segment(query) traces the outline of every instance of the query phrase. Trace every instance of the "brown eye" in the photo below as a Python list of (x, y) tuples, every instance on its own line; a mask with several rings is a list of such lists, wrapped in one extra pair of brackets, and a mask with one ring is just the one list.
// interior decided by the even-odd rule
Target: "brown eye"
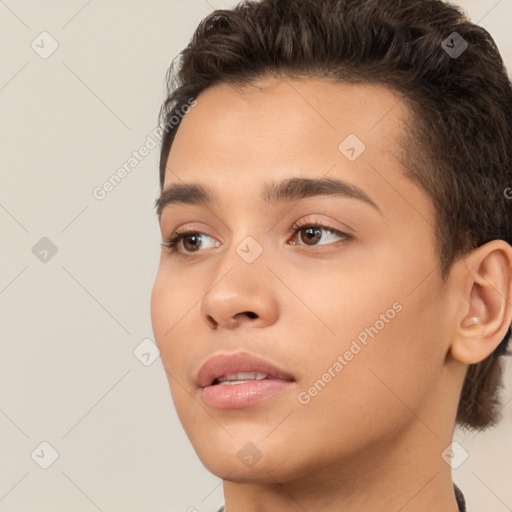
[(322, 230), (317, 227), (309, 227), (305, 228), (302, 228), (299, 232), (300, 239), (307, 245), (313, 245), (320, 241), (322, 237)]
[(202, 249), (208, 248), (208, 239), (212, 240), (209, 244), (210, 247), (218, 247), (219, 243), (211, 237), (203, 233), (190, 231), (186, 232), (181, 232), (177, 231), (172, 234), (166, 242), (161, 245), (168, 249), (173, 253), (185, 254), (198, 252)]
[[(304, 245), (313, 247), (317, 245), (332, 245), (332, 241), (336, 242), (336, 238), (339, 241), (349, 240), (351, 237), (347, 234), (327, 226), (315, 223), (316, 224), (305, 224), (298, 226), (294, 226), (291, 230), (294, 234), (294, 238), (298, 238), (298, 242), (291, 242), (295, 245)], [(324, 243), (319, 243), (321, 241)]]
[(187, 252), (197, 252), (204, 238), (204, 235), (197, 233), (191, 233), (193, 234), (188, 234), (182, 237), (183, 246)]

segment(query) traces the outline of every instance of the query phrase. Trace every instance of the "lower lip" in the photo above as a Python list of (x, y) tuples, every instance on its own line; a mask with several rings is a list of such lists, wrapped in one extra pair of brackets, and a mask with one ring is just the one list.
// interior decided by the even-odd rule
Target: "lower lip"
[(205, 403), (213, 407), (224, 409), (244, 408), (257, 402), (264, 397), (287, 390), (294, 382), (277, 379), (268, 379), (248, 381), (244, 383), (229, 385), (214, 385), (206, 386), (203, 390), (202, 396)]

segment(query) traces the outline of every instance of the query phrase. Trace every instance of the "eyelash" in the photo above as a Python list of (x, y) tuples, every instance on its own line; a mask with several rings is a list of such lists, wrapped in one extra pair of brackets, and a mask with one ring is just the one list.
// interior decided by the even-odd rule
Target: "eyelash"
[[(326, 244), (329, 245), (334, 245), (344, 241), (350, 240), (353, 236), (335, 229), (321, 222), (315, 221), (317, 222), (304, 222), (301, 224), (295, 224), (290, 228), (289, 232), (296, 236), (301, 231), (306, 228), (320, 228), (343, 239), (333, 244)], [(182, 257), (193, 256), (195, 252), (187, 253), (188, 252), (182, 253), (178, 252), (177, 246), (181, 240), (190, 235), (205, 234), (201, 232), (188, 230), (184, 231), (180, 231), (178, 230), (171, 234), (167, 241), (160, 244), (162, 248), (166, 248), (172, 253), (174, 253), (178, 256)], [(312, 248), (313, 251), (317, 247), (316, 245), (310, 246), (303, 244), (293, 244)]]

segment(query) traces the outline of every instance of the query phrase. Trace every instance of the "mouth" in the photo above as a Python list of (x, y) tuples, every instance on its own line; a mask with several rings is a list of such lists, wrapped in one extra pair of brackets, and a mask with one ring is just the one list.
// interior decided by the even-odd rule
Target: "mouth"
[(269, 376), (263, 373), (255, 372), (239, 372), (237, 373), (230, 374), (216, 378), (210, 385), (235, 385), (256, 380), (264, 380), (269, 378)]
[(209, 358), (199, 371), (196, 380), (198, 387), (203, 388), (212, 385), (231, 385), (243, 383), (249, 381), (257, 381), (269, 379), (288, 381), (295, 381), (293, 375), (278, 368), (270, 362), (243, 352), (239, 352), (232, 354), (217, 354)]
[(235, 354), (218, 354), (211, 357), (201, 368), (196, 379), (198, 387), (202, 390), (202, 397), (205, 403), (213, 407), (224, 409), (245, 407), (253, 404), (263, 398), (289, 389), (296, 381), (291, 374), (280, 369), (268, 361), (243, 353)]

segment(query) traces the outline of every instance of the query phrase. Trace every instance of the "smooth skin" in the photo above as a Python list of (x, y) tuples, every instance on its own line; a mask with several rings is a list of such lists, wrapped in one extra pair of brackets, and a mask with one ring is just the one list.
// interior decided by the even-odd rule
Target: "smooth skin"
[[(203, 91), (180, 125), (168, 158), (164, 188), (185, 183), (207, 185), (216, 196), (213, 204), (170, 204), (162, 209), (160, 226), (164, 243), (176, 230), (203, 233), (202, 241), (185, 237), (172, 251), (164, 246), (152, 294), (152, 319), (154, 332), (179, 418), (198, 456), (209, 471), (222, 478), (227, 512), (286, 511), (457, 512), (450, 468), (440, 455), (451, 443), (458, 399), (468, 364), (483, 360), (503, 339), (512, 316), (512, 247), (496, 239), (455, 262), (446, 281), (442, 281), (435, 239), (434, 208), (428, 195), (406, 176), (398, 160), (398, 139), (409, 111), (397, 94), (378, 85), (351, 85), (316, 79), (263, 78), (256, 86), (244, 88), (222, 83)], [(291, 390), (273, 395), (243, 409), (217, 409), (204, 404), (194, 378), (210, 355), (241, 351), (266, 359), (296, 378)], [(291, 178), (337, 178), (361, 189), (377, 207), (357, 198), (323, 195), (268, 203), (260, 195), (263, 185)], [(349, 348), (360, 333), (374, 324), (397, 302), (403, 307), (306, 405), (298, 400)], [(349, 134), (355, 134), (367, 148), (352, 162), (338, 148)], [(249, 236), (264, 250), (254, 262), (248, 264), (235, 249)], [(249, 468), (236, 454), (250, 442), (262, 457)], [(312, 243), (308, 235), (308, 226), (326, 225)], [(290, 231), (297, 223), (305, 227), (298, 233)]]

